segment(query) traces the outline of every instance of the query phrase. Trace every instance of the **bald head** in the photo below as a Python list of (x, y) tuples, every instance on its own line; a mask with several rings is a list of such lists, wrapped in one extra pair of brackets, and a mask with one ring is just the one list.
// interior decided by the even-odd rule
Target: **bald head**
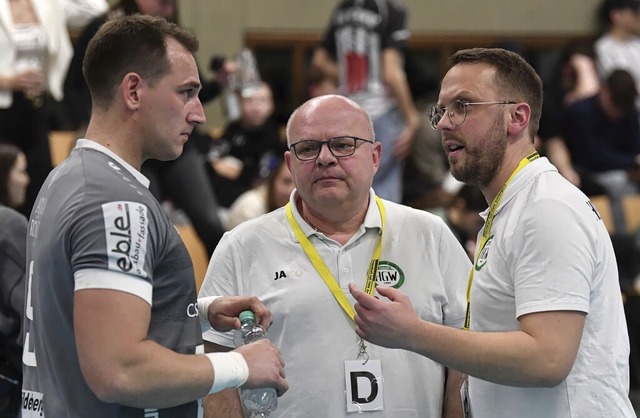
[(369, 115), (357, 103), (350, 99), (339, 95), (325, 95), (310, 99), (295, 110), (290, 117), (286, 127), (287, 145), (300, 139), (317, 139), (322, 134), (317, 130), (318, 125), (323, 126), (328, 132), (334, 132), (328, 137), (343, 136), (355, 136), (375, 140), (372, 121)]

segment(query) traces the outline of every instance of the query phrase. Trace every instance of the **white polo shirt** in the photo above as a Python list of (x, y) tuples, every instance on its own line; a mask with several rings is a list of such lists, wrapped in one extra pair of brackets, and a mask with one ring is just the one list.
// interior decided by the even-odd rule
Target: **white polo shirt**
[(564, 310), (580, 311), (587, 314), (582, 339), (574, 366), (566, 380), (554, 388), (518, 388), (501, 385), (474, 378), (469, 379), (470, 402), (474, 418), (514, 417), (523, 418), (607, 418), (635, 417), (628, 395), (629, 383), (629, 343), (618, 278), (617, 265), (610, 238), (602, 221), (586, 196), (562, 177), (545, 157), (530, 163), (516, 175), (506, 190), (495, 216), (491, 233), (493, 237), (485, 257), (477, 261), (471, 296), (471, 331), (499, 332), (520, 330), (518, 317), (529, 313)]
[[(359, 339), (355, 333), (353, 322), (342, 309), (299, 245), (283, 208), (241, 224), (225, 235), (214, 252), (199, 295), (257, 295), (272, 312), (274, 321), (269, 331), (269, 338), (282, 351), (290, 389), (279, 401), (279, 405), (272, 417), (347, 417), (346, 408), (344, 360), (356, 360)], [(465, 311), (465, 294), (470, 262), (464, 250), (442, 220), (437, 216), (384, 200), (386, 216), (379, 273), (379, 285), (393, 285), (409, 295), (417, 312), (422, 319), (458, 328), (462, 327)], [(384, 411), (368, 412), (366, 416), (397, 418), (437, 417), (441, 415), (444, 390), (444, 367), (410, 351), (387, 349), (367, 343), (370, 359), (381, 359), (384, 382)], [(380, 214), (376, 204), (370, 204), (363, 225), (344, 247), (311, 228), (296, 211), (294, 191), (290, 200), (294, 216), (335, 277), (351, 304), (355, 304), (346, 287), (351, 281), (364, 288), (367, 269), (379, 237), (381, 225)], [(203, 335), (206, 340), (231, 347), (231, 335), (210, 331)], [(375, 202), (372, 190), (370, 202)]]

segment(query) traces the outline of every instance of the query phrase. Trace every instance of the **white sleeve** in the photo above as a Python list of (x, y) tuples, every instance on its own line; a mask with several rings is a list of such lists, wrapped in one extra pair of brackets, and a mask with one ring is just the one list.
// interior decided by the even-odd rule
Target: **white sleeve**
[[(212, 256), (204, 279), (200, 288), (198, 299), (213, 296), (234, 296), (239, 294), (236, 278), (241, 274), (241, 266), (236, 268), (236, 255), (241, 253), (238, 249), (234, 249), (234, 240), (230, 239), (230, 234), (226, 233), (218, 244)], [(233, 331), (227, 332), (226, 333), (217, 331), (210, 327), (203, 332), (203, 340), (227, 347), (234, 347), (233, 338)]]
[(546, 199), (531, 203), (527, 206), (514, 230), (509, 257), (515, 292), (516, 317), (530, 313), (557, 310), (573, 310), (588, 313), (591, 287), (596, 255), (595, 242), (588, 234), (589, 228), (580, 215), (569, 203), (551, 199)]
[(126, 274), (104, 269), (92, 268), (78, 270), (74, 275), (75, 283), (75, 291), (86, 289), (107, 289), (120, 291), (132, 294), (139, 297), (144, 300), (150, 305), (152, 305), (152, 299), (153, 291), (151, 283), (136, 276)]

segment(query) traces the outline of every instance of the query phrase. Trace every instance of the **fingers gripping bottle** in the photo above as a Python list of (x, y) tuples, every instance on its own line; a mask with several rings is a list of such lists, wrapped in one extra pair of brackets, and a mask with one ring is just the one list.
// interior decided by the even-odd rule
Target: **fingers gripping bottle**
[[(277, 408), (277, 394), (275, 388), (259, 388), (255, 389), (241, 389), (240, 392), (241, 401), (248, 417), (253, 418), (259, 418), (268, 417), (270, 413)], [(254, 314), (251, 310), (247, 310), (240, 313), (239, 318), (241, 322), (241, 327), (234, 333), (234, 344), (237, 347), (256, 341), (267, 338), (266, 332), (264, 328), (256, 323)]]

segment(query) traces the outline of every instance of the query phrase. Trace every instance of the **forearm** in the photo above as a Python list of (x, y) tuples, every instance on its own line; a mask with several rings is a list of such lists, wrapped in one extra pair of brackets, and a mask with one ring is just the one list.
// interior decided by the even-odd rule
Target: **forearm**
[[(135, 295), (113, 290), (95, 289), (76, 290), (74, 305), (74, 326), (79, 362), (84, 379), (96, 396), (103, 401), (134, 407), (164, 408), (183, 404), (205, 396), (212, 388), (214, 380), (217, 388), (237, 387), (247, 379), (248, 372), (243, 358), (237, 358), (238, 354), (217, 354), (215, 360), (215, 374), (211, 359), (206, 355), (181, 354), (161, 345), (149, 338), (150, 308), (146, 301)], [(114, 273), (108, 278), (115, 281), (121, 279)], [(82, 282), (84, 275), (78, 274), (77, 280)], [(90, 274), (101, 274), (97, 270)]]
[[(243, 413), (238, 392), (236, 389), (227, 389), (215, 394), (209, 395), (205, 400), (205, 418), (243, 418)], [(230, 350), (230, 348), (205, 341), (205, 352), (226, 352)]]
[[(164, 408), (183, 404), (205, 396), (211, 388), (215, 376), (209, 359), (203, 355), (182, 355), (165, 348), (150, 340), (146, 340), (141, 342), (124, 358), (117, 362), (110, 363), (109, 370), (94, 370), (101, 375), (99, 384), (90, 384), (91, 388), (101, 400), (139, 408), (143, 407)], [(89, 377), (90, 381), (97, 382)]]
[(394, 98), (408, 128), (415, 134), (419, 124), (419, 116), (411, 95), (408, 83), (402, 66), (400, 52), (393, 50), (385, 50), (383, 54), (384, 80), (385, 84)]
[(547, 140), (546, 147), (547, 155), (552, 164), (554, 164), (558, 169), (560, 173), (564, 173), (569, 170), (573, 170), (572, 164), (571, 157), (565, 144), (561, 137), (552, 137)]
[(505, 332), (476, 332), (457, 329), (422, 321), (420, 327), (411, 339), (412, 345), (409, 349), (432, 359), (450, 368), (481, 379), (504, 385), (520, 387), (552, 387), (565, 377), (559, 375), (559, 360), (556, 353), (542, 348), (531, 335), (521, 331)]
[(327, 77), (332, 77), (337, 80), (339, 77), (339, 68), (336, 62), (331, 57), (326, 49), (319, 47), (314, 52), (312, 59), (312, 67), (314, 68), (322, 74)]
[(205, 411), (204, 418), (243, 418), (243, 412), (237, 389), (228, 389), (209, 396), (205, 399)]

